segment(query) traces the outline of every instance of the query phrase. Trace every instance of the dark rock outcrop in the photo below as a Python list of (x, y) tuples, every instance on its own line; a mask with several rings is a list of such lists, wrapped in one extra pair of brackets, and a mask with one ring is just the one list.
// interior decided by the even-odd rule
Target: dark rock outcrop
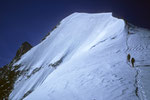
[(13, 89), (14, 84), (16, 80), (20, 75), (21, 73), (18, 69), (21, 67), (19, 66), (13, 66), (13, 64), (21, 58), (21, 56), (31, 49), (33, 47), (27, 42), (23, 42), (25, 43), (22, 43), (21, 47), (18, 49), (16, 55), (10, 63), (6, 65), (1, 68), (0, 69), (0, 100), (8, 100), (9, 95)]
[(24, 54), (32, 48), (32, 46), (27, 42), (23, 42), (25, 43), (22, 43), (21, 47), (18, 49), (16, 55), (13, 60), (14, 60), (18, 61), (23, 54)]

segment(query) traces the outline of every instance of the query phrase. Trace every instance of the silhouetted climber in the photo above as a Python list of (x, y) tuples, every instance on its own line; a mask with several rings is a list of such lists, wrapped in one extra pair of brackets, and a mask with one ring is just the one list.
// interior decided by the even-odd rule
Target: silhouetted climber
[(135, 59), (133, 58), (131, 59), (132, 67), (134, 67), (134, 65)]
[(127, 57), (128, 62), (130, 62), (130, 58), (131, 58), (130, 54), (128, 54)]

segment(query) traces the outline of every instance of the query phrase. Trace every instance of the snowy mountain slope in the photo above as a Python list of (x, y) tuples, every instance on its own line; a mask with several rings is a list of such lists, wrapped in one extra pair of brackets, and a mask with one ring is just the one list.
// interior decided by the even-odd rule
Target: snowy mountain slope
[[(29, 100), (95, 100), (149, 100), (150, 90), (148, 86), (149, 82), (148, 77), (150, 69), (149, 53), (150, 49), (150, 31), (143, 29), (135, 27), (124, 22), (124, 20), (113, 17), (111, 13), (90, 14), (82, 13), (75, 13), (62, 20), (60, 24), (47, 38), (24, 55), (22, 57), (18, 62), (13, 65), (21, 66), (19, 70), (23, 71), (22, 75), (18, 78), (14, 85), (14, 89), (10, 95), (9, 98), (13, 100), (18, 100), (22, 99)], [(127, 55), (129, 54), (135, 58), (135, 67), (132, 67), (131, 63), (127, 61)]]
[(148, 86), (150, 83), (149, 76), (150, 76), (149, 72), (150, 74), (150, 31), (145, 29), (133, 27), (129, 27), (128, 32), (130, 34), (132, 34), (127, 37), (127, 42), (128, 48), (127, 52), (134, 56), (134, 57), (136, 60), (135, 64), (136, 68), (135, 67), (136, 75), (136, 81), (135, 81), (137, 86), (136, 86), (139, 91), (138, 92), (139, 96), (141, 100), (149, 100), (150, 98), (150, 87)]

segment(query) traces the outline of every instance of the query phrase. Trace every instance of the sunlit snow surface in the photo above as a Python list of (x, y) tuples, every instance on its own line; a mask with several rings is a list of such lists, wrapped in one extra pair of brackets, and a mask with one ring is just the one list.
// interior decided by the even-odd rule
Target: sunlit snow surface
[[(131, 25), (127, 25), (124, 20), (113, 17), (111, 13), (90, 14), (82, 13), (75, 13), (62, 20), (59, 26), (42, 42), (33, 48), (22, 57), (15, 65), (21, 65), (20, 70), (26, 70), (18, 79), (15, 84), (14, 89), (9, 98), (13, 100), (19, 100), (23, 98), (26, 100), (140, 100), (150, 100), (150, 86), (149, 88), (150, 80), (150, 31), (140, 28), (135, 27)], [(127, 56), (130, 52), (131, 57), (135, 58), (135, 67), (133, 68), (130, 62), (127, 62)]]

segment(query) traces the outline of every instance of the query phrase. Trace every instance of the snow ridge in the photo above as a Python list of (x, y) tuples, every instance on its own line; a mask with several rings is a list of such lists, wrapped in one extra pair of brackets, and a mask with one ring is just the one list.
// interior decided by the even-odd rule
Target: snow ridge
[[(124, 20), (113, 17), (111, 13), (88, 14), (86, 13), (74, 13), (61, 21), (59, 26), (54, 30), (41, 43), (34, 47), (28, 52), (16, 63), (13, 65), (18, 65), (23, 66), (18, 70), (23, 70), (24, 72), (17, 80), (15, 84), (14, 89), (11, 94), (9, 98), (13, 100), (18, 100), (22, 99), (29, 100), (67, 100), (137, 100), (143, 96), (144, 91), (148, 91), (146, 88), (142, 89), (141, 85), (145, 86), (148, 84), (141, 84), (141, 78), (137, 79), (141, 74), (136, 75), (136, 68), (130, 66), (130, 63), (127, 63), (127, 54), (131, 54), (136, 60), (135, 67), (146, 63), (150, 65), (148, 60), (149, 56), (142, 56), (141, 52), (147, 54), (150, 46), (149, 45), (150, 41), (148, 40), (149, 32), (144, 29), (129, 26), (129, 28), (125, 27), (129, 25), (127, 25)], [(145, 92), (144, 96), (148, 98), (149, 92)], [(144, 39), (142, 40), (140, 39), (141, 37)], [(144, 59), (144, 62), (140, 59)], [(143, 93), (139, 93), (140, 90)], [(139, 39), (141, 41), (136, 41)], [(137, 88), (135, 87), (140, 86)]]

